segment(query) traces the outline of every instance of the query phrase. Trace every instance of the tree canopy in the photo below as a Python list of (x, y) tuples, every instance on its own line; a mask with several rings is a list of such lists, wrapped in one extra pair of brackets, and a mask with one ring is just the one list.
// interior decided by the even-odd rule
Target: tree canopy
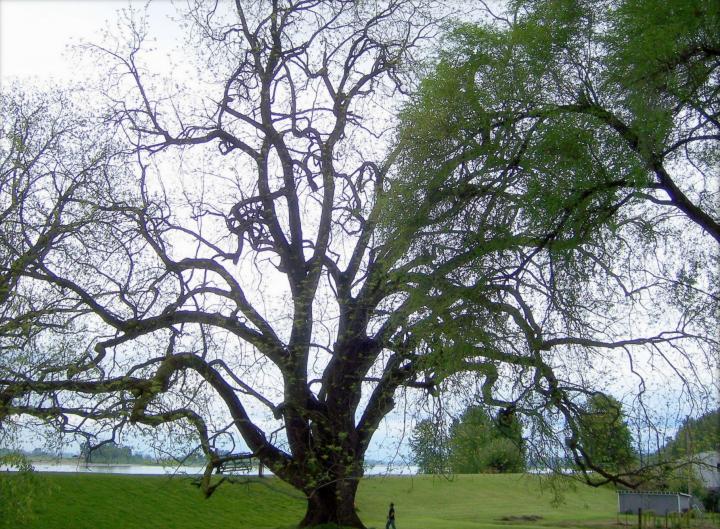
[[(717, 4), (695, 1), (680, 26), (660, 2), (652, 16), (672, 28), (668, 47), (649, 50), (657, 40), (643, 33), (646, 4), (639, 2), (511, 1), (507, 18), (498, 15), (493, 25), (460, 24), (420, 85), (416, 74), (439, 30), (443, 5), (410, 0), (324, 2), (317, 0), (243, 2), (231, 4), (190, 3), (182, 14), (189, 27), (187, 62), (195, 61), (197, 77), (164, 82), (144, 59), (146, 27), (131, 15), (123, 37), (85, 49), (105, 68), (98, 105), (73, 108), (44, 94), (36, 100), (3, 93), (0, 192), (3, 217), (0, 263), (1, 304), (0, 425), (36, 420), (93, 441), (118, 440), (129, 427), (168, 428), (192, 440), (208, 460), (203, 485), (206, 495), (216, 489), (211, 473), (241, 455), (238, 438), (269, 470), (304, 493), (308, 504), (302, 527), (331, 523), (363, 528), (353, 502), (371, 438), (401, 395), (448, 396), (448, 389), (472, 384), (486, 406), (525, 416), (533, 452), (566, 452), (583, 472), (596, 471), (606, 481), (629, 482), (625, 472), (603, 467), (582, 452), (581, 423), (587, 398), (612, 381), (631, 398), (636, 422), (650, 420), (653, 389), (674, 386), (680, 406), (716, 395), (708, 374), (717, 366), (717, 257), (717, 63)], [(656, 58), (637, 66), (646, 51)]]
[[(402, 114), (398, 179), (393, 180), (385, 223), (404, 227), (410, 254), (418, 264), (413, 297), (427, 312), (415, 325), (416, 335), (425, 337), (432, 352), (425, 360), (439, 378), (464, 370), (479, 372), (485, 404), (513, 406), (535, 420), (538, 440), (564, 423), (568, 456), (582, 468), (589, 468), (580, 443), (582, 403), (606, 384), (633, 398), (632, 418), (637, 427), (651, 415), (649, 409), (667, 393), (661, 372), (678, 374), (694, 405), (709, 406), (717, 399), (717, 341), (718, 301), (717, 162), (718, 146), (718, 4), (699, 0), (677, 7), (646, 2), (512, 1), (507, 14), (496, 14), (492, 24), (461, 24), (451, 35), (440, 59)], [(508, 380), (503, 394), (495, 382)], [(666, 39), (662, 46), (653, 47), (653, 41)], [(636, 386), (621, 386), (634, 378)], [(685, 390), (674, 390), (679, 399)]]
[(681, 458), (687, 458), (705, 452), (720, 451), (720, 410), (716, 409), (705, 414), (697, 418), (686, 418), (681, 425), (674, 437), (670, 439), (664, 448), (666, 457)]
[(410, 443), (414, 463), (418, 466), (418, 472), (428, 474), (445, 474), (450, 473), (461, 474), (523, 472), (526, 468), (525, 453), (525, 442), (522, 436), (522, 427), (516, 415), (502, 410), (493, 418), (484, 407), (477, 405), (471, 405), (447, 427), (429, 419), (422, 419), (414, 428)]
[(450, 428), (450, 451), (448, 459), (451, 471), (455, 473), (493, 473), (522, 472), (525, 468), (525, 457), (521, 427), (515, 415), (498, 417), (505, 422), (501, 426), (481, 406), (470, 406)]
[(621, 404), (611, 396), (600, 393), (590, 397), (586, 405), (586, 409), (579, 422), (580, 428), (580, 442), (588, 458), (598, 465), (615, 471), (624, 470), (629, 470), (637, 461), (636, 451), (633, 447), (632, 435), (628, 427)]
[(409, 443), (412, 455), (412, 461), (418, 468), (418, 472), (422, 474), (442, 474), (447, 472), (449, 447), (447, 431), (430, 419), (421, 419), (413, 430)]

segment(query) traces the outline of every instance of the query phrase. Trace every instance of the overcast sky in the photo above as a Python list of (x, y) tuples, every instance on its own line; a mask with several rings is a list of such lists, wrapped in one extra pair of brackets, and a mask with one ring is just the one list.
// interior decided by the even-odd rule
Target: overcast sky
[[(114, 29), (118, 11), (133, 5), (141, 9), (145, 3), (136, 1), (100, 0), (71, 1), (57, 0), (0, 0), (0, 76), (4, 85), (12, 79), (31, 80), (41, 82), (54, 79), (60, 82), (78, 80), (78, 57), (72, 53), (72, 45), (83, 42), (101, 43), (104, 29)], [(150, 4), (150, 25), (153, 35), (167, 42), (177, 37), (177, 28), (169, 17), (175, 12), (171, 0), (161, 0)]]

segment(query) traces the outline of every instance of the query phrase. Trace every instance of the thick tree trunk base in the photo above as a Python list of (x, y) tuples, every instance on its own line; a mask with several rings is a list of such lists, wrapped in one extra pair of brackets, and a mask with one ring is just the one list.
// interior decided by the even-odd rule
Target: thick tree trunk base
[(366, 529), (356, 512), (354, 502), (357, 483), (344, 487), (334, 487), (330, 486), (319, 489), (310, 494), (308, 498), (307, 510), (305, 516), (298, 526), (302, 528), (310, 528), (318, 526), (336, 526), (360, 529)]
[(321, 513), (308, 511), (299, 526), (299, 527), (304, 529), (306, 528), (310, 529), (314, 527), (322, 526), (327, 529), (337, 526), (343, 528), (366, 529), (364, 525), (356, 513), (348, 517), (340, 517), (336, 516), (332, 513)]

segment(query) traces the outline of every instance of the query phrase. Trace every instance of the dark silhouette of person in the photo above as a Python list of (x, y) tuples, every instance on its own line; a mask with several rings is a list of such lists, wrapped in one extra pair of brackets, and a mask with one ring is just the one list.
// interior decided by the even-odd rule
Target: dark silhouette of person
[(394, 504), (390, 502), (389, 513), (388, 511), (387, 522), (385, 528), (386, 529), (390, 529), (392, 526), (392, 529), (396, 529), (395, 522), (395, 513)]

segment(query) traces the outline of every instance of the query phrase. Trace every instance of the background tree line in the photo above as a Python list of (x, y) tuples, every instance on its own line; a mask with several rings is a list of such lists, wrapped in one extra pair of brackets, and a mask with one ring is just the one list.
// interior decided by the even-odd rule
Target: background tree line
[(104, 443), (98, 446), (93, 446), (86, 442), (81, 444), (78, 457), (87, 463), (155, 465), (162, 464), (173, 465), (204, 466), (205, 462), (205, 458), (201, 455), (197, 454), (191, 454), (180, 459), (167, 457), (163, 458), (154, 457), (143, 453), (138, 453), (132, 447), (112, 442)]
[(428, 419), (421, 420), (415, 427), (410, 442), (414, 462), (418, 467), (418, 473), (431, 474), (456, 473), (460, 474), (522, 472), (526, 467), (524, 443), (520, 423), (514, 415), (500, 414), (493, 417), (484, 407), (476, 405), (467, 408), (460, 417), (452, 420), (449, 427), (445, 429)]
[(665, 444), (663, 450), (669, 457), (678, 458), (683, 458), (687, 456), (704, 452), (720, 452), (720, 409), (717, 409), (696, 418), (689, 417), (684, 419), (676, 435)]
[[(412, 459), (421, 474), (468, 473), (515, 473), (525, 471), (535, 463), (527, 453), (522, 425), (515, 414), (501, 409), (494, 417), (481, 405), (471, 405), (457, 418), (450, 419), (449, 427), (437, 420), (424, 418), (415, 425), (410, 441)], [(640, 449), (631, 431), (621, 403), (611, 396), (599, 393), (592, 396), (585, 405), (580, 421), (580, 443), (588, 459), (616, 472), (628, 472), (640, 464)], [(698, 466), (697, 454), (720, 450), (720, 411), (714, 410), (694, 419), (683, 421), (673, 437), (669, 437), (664, 445), (644, 457), (655, 462), (692, 462)], [(684, 464), (678, 469), (668, 464), (655, 478), (643, 485), (644, 489), (676, 491), (686, 489), (688, 481), (688, 465)], [(696, 475), (689, 479), (696, 494), (701, 497), (706, 495)], [(569, 471), (573, 466), (572, 460), (566, 458), (561, 464)]]
[[(470, 405), (458, 418), (451, 419), (449, 427), (443, 427), (442, 423), (428, 419), (421, 420), (415, 427), (410, 442), (414, 462), (420, 473), (432, 474), (453, 473), (515, 473), (525, 471), (532, 462), (525, 446), (533, 441), (525, 438), (521, 421), (512, 410), (499, 410), (494, 416), (480, 405)], [(609, 395), (598, 393), (589, 398), (579, 419), (580, 431), (579, 437), (584, 455), (589, 461), (615, 472), (629, 472), (638, 461), (637, 452), (621, 403)], [(574, 468), (572, 460), (565, 459), (564, 464), (567, 470)]]

